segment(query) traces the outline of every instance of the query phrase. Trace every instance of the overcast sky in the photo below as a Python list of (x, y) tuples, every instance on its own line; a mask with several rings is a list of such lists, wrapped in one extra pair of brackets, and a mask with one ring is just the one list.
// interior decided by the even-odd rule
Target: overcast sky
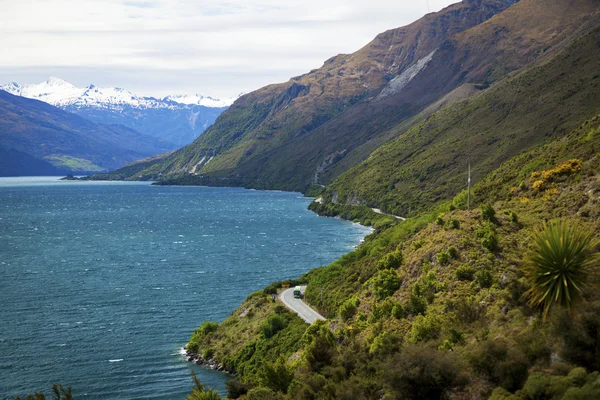
[(321, 66), (325, 60), (336, 54), (356, 51), (383, 31), (408, 24), (427, 13), (436, 11), (458, 0), (171, 0), (0, 0), (0, 82), (38, 83), (50, 76), (58, 76), (78, 86), (83, 86), (93, 83), (99, 86), (119, 86), (141, 95), (190, 94), (197, 93), (223, 98), (254, 90), (270, 83), (281, 82)]

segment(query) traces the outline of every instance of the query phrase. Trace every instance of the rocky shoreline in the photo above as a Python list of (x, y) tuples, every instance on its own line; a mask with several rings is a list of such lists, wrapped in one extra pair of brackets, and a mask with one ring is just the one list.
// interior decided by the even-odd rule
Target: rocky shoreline
[(204, 358), (199, 354), (186, 350), (185, 353), (188, 362), (191, 362), (204, 367), (220, 372), (233, 376), (237, 375), (234, 371), (230, 371), (225, 368), (222, 363), (218, 362), (215, 358)]

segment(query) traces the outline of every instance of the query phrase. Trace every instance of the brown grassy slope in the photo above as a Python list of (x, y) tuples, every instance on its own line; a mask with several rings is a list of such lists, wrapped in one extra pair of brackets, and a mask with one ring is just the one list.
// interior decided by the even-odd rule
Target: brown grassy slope
[(331, 193), (337, 192), (342, 200), (351, 193), (368, 204), (399, 215), (406, 215), (441, 199), (451, 197), (462, 189), (466, 181), (467, 154), (471, 154), (474, 182), (478, 181), (502, 162), (540, 143), (550, 136), (563, 135), (596, 113), (600, 104), (600, 27), (584, 34), (581, 38), (547, 60), (507, 79), (474, 98), (438, 111), (425, 121), (411, 129), (405, 134), (381, 147), (364, 162), (340, 177), (331, 187)]
[[(328, 183), (344, 171), (366, 158), (382, 138), (396, 137), (412, 125), (406, 119), (466, 82), (487, 84), (541, 57), (555, 47), (559, 47), (583, 26), (594, 23), (599, 18), (589, 15), (598, 9), (598, 3), (588, 0), (568, 2), (556, 1), (523, 0), (474, 28), (458, 34), (443, 43), (428, 66), (399, 93), (381, 100), (365, 101), (356, 105), (309, 134), (302, 136), (242, 164), (230, 173), (248, 176), (250, 181), (255, 181), (274, 186), (286, 185), (292, 177), (296, 186), (301, 188), (313, 179), (319, 166), (327, 168), (319, 172), (320, 179), (318, 183)], [(339, 162), (344, 168), (335, 168)]]
[(164, 164), (162, 172), (179, 172), (188, 171), (202, 159), (208, 148), (220, 153), (202, 172), (214, 172), (232, 167), (244, 160), (287, 142), (291, 138), (306, 134), (342, 112), (351, 104), (378, 93), (389, 80), (438, 47), (450, 36), (481, 23), (514, 2), (513, 0), (463, 1), (448, 7), (438, 13), (430, 14), (410, 25), (380, 34), (370, 44), (353, 54), (336, 56), (326, 61), (323, 67), (282, 84), (270, 85), (242, 97), (228, 110), (196, 142), (188, 147), (194, 151), (183, 151)]

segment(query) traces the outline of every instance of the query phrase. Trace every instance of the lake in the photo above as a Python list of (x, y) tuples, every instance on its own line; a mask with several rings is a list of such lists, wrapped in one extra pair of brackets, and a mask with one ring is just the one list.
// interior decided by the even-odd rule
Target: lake
[(52, 383), (71, 384), (75, 398), (102, 399), (184, 399), (193, 385), (189, 370), (194, 369), (202, 382), (223, 392), (227, 376), (187, 363), (180, 351), (194, 330), (204, 320), (223, 321), (251, 292), (261, 289), (273, 281), (297, 277), (311, 269), (331, 262), (354, 247), (371, 230), (346, 221), (319, 217), (306, 209), (310, 200), (296, 193), (228, 188), (152, 186), (148, 183), (59, 181), (55, 178), (0, 178), (0, 398), (8, 399), (35, 391), (49, 392)]

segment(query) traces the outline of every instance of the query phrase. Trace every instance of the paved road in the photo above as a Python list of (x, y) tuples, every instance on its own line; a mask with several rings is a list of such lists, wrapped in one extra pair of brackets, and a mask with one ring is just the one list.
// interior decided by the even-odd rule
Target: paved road
[[(290, 309), (295, 312), (306, 322), (310, 324), (314, 323), (317, 320), (325, 320), (325, 318), (319, 314), (300, 299), (294, 298), (293, 293), (294, 289), (293, 287), (283, 291), (279, 296), (280, 300)], [(302, 292), (306, 291), (306, 286), (302, 286)]]
[(385, 213), (383, 212), (379, 209), (375, 208), (371, 208), (374, 212), (382, 215), (386, 215), (389, 216), (397, 218), (395, 219), (399, 219), (405, 222), (406, 218), (390, 214)]

